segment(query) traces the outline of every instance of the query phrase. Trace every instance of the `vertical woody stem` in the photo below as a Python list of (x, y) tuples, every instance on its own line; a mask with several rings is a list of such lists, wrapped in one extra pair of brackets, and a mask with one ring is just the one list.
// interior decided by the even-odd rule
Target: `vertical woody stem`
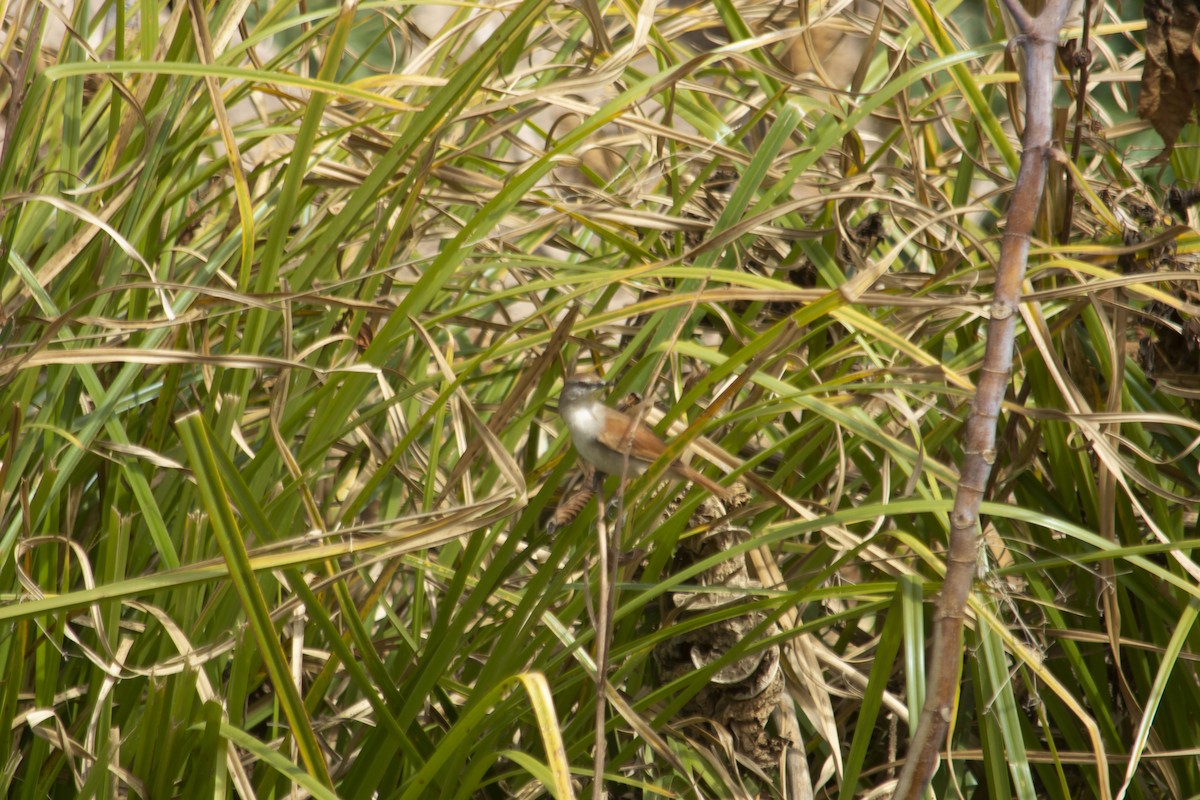
[(921, 797), (936, 768), (939, 753), (953, 718), (963, 656), (963, 626), (969, 594), (975, 577), (980, 526), (979, 511), (996, 457), (996, 429), (1001, 405), (1010, 380), (1018, 310), (1030, 243), (1045, 186), (1046, 164), (1052, 144), (1052, 104), (1058, 36), (1070, 7), (1070, 0), (1049, 0), (1040, 14), (1034, 18), (1015, 0), (1005, 0), (1005, 6), (1015, 21), (1019, 33), (1014, 42), (1022, 47), (1026, 56), (1025, 85), (1025, 127), (1022, 139), (1023, 150), (1003, 236), (988, 327), (986, 348), (975, 397), (964, 430), (964, 457), (952, 512), (944, 585), (935, 607), (933, 639), (925, 702), (893, 797), (914, 800)]

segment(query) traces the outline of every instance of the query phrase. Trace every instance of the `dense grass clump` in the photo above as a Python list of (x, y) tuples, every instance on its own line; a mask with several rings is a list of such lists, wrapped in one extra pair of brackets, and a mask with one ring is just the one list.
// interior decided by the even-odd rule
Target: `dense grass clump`
[[(979, 373), (1005, 212), (1020, 156), (1020, 69), (998, 10), (932, 5), (709, 3), (306, 4), (146, 3), (12, 8), (0, 34), (5, 62), (0, 160), (0, 577), (0, 726), (0, 794), (12, 797), (571, 797), (593, 793), (597, 768), (611, 797), (865, 796), (893, 780), (923, 700), (929, 601), (938, 592), (967, 416)], [(1133, 112), (1143, 24), (1095, 4), (1088, 83), (1062, 69), (1055, 159), (1035, 233), (983, 527), (957, 715), (935, 796), (1073, 798), (1126, 788), (1129, 798), (1190, 797), (1200, 792), (1195, 744), (1200, 570), (1191, 555), (1197, 523), (1197, 297), (1188, 203), (1165, 190), (1200, 181), (1191, 127), (1166, 163)], [(714, 507), (702, 489), (649, 477), (603, 484), (608, 513), (580, 495), (579, 465), (554, 410), (563, 375), (594, 368), (661, 433), (702, 453), (695, 467), (742, 475), (737, 503)], [(761, 676), (758, 704), (713, 688)]]

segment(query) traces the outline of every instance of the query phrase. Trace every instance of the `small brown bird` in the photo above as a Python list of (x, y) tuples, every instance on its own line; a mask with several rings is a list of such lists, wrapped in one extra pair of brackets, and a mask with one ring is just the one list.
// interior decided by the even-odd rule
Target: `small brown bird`
[[(633, 417), (606, 405), (599, 396), (606, 386), (605, 382), (588, 377), (575, 376), (566, 379), (559, 400), (559, 409), (578, 454), (602, 473), (616, 475), (640, 475), (666, 451), (666, 444), (646, 425), (635, 421)], [(673, 478), (698, 484), (725, 500), (732, 496), (732, 491), (677, 460), (671, 463), (666, 472)]]

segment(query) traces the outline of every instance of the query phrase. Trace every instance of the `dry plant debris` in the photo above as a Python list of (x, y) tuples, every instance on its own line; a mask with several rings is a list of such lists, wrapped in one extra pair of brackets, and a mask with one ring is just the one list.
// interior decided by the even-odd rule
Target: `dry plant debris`
[[(770, 731), (767, 724), (784, 690), (784, 677), (780, 665), (780, 648), (775, 645), (762, 649), (751, 646), (752, 651), (725, 664), (712, 675), (708, 683), (683, 709), (731, 732), (736, 751), (764, 767), (776, 764), (786, 743)], [(654, 653), (663, 684), (715, 663), (760, 629), (760, 636), (778, 633), (774, 623), (761, 630), (766, 614), (757, 609), (677, 636), (657, 646)], [(761, 586), (749, 575), (744, 557), (738, 554), (701, 574), (697, 582), (705, 590), (674, 592), (669, 597), (673, 607), (665, 617), (676, 622), (722, 608), (734, 607), (754, 599), (748, 592)], [(749, 530), (718, 519), (724, 514), (719, 501), (708, 497), (688, 522), (694, 526), (717, 524), (700, 535), (683, 540), (676, 552), (674, 566), (678, 571), (750, 539)]]
[(1195, 0), (1145, 0), (1144, 13), (1147, 25), (1145, 59), (1138, 105), (1138, 115), (1150, 121), (1163, 140), (1164, 149), (1160, 158), (1168, 157), (1181, 131), (1191, 117), (1200, 89), (1200, 61), (1197, 57), (1197, 38), (1200, 34), (1200, 7)]

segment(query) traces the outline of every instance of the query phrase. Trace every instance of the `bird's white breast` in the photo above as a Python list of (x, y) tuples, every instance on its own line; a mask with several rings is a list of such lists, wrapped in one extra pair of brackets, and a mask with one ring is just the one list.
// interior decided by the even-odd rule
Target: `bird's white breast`
[(615, 475), (637, 475), (645, 471), (647, 463), (635, 458), (627, 458), (612, 448), (602, 443), (598, 438), (605, 424), (604, 406), (597, 404), (568, 409), (564, 418), (576, 449), (581, 456), (603, 473)]

